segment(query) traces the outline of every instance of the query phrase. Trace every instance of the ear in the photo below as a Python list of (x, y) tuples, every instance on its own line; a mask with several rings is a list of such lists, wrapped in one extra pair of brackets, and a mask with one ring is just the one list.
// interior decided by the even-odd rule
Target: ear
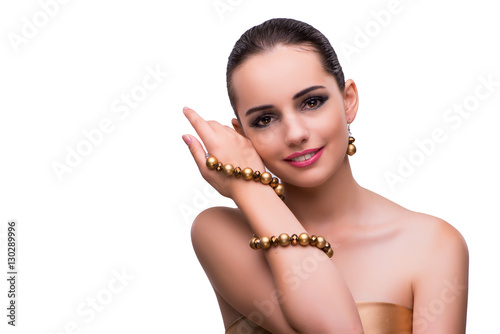
[(345, 87), (343, 96), (344, 100), (344, 104), (346, 120), (349, 125), (355, 118), (357, 113), (359, 101), (357, 87), (353, 80), (350, 79), (345, 82)]
[(241, 135), (245, 137), (246, 137), (241, 125), (239, 121), (235, 118), (233, 118), (231, 122), (233, 127), (237, 133), (238, 132)]

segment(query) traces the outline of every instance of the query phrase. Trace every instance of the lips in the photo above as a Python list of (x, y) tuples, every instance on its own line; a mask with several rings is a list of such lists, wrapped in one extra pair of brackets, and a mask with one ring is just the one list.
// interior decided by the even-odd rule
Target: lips
[(292, 166), (301, 168), (309, 166), (316, 162), (320, 157), (323, 151), (324, 147), (318, 148), (310, 149), (300, 152), (295, 153), (283, 159), (287, 162)]
[(316, 152), (312, 152), (314, 153), (308, 153), (304, 155), (296, 157), (290, 160), (293, 161), (303, 161), (308, 160), (315, 155)]
[(297, 153), (292, 154), (284, 159), (285, 160), (291, 160), (295, 158), (303, 156), (307, 154), (314, 153), (321, 149), (322, 148), (312, 148), (314, 149), (309, 149), (299, 152), (295, 152)]

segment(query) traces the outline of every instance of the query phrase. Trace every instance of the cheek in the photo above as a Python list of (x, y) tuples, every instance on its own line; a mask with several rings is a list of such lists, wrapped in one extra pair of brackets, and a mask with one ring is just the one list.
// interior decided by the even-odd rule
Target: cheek
[(248, 138), (252, 143), (256, 151), (265, 163), (270, 160), (271, 157), (276, 157), (277, 153), (278, 152), (283, 149), (281, 143), (283, 139), (279, 129), (275, 128), (261, 131), (256, 131), (248, 135)]
[(247, 136), (257, 150), (261, 148), (266, 148), (264, 147), (273, 146), (270, 144), (276, 144), (281, 135), (280, 128), (276, 126), (272, 126), (271, 128), (265, 129), (252, 130), (247, 132)]
[(347, 123), (341, 113), (333, 113), (324, 118), (322, 122), (316, 122), (313, 131), (317, 144), (326, 144), (328, 154), (324, 156), (332, 160), (332, 164), (342, 160), (346, 152), (348, 143), (348, 138)]
[(337, 140), (340, 142), (344, 139), (347, 141), (348, 133), (347, 128), (347, 124), (341, 120), (339, 118), (338, 120), (332, 121), (332, 122), (328, 128), (324, 129), (324, 133)]
[(339, 140), (343, 138), (347, 138), (347, 125), (346, 121), (341, 112), (335, 110), (324, 114), (310, 122), (309, 121), (311, 133), (313, 136), (315, 135), (325, 139), (334, 139)]

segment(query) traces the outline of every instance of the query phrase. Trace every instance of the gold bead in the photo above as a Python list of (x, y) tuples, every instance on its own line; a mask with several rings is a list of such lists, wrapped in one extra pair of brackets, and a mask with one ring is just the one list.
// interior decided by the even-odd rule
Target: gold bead
[(316, 247), (320, 249), (321, 249), (326, 246), (326, 241), (324, 237), (320, 236), (318, 236), (317, 239)]
[(262, 249), (266, 249), (270, 248), (271, 245), (270, 238), (265, 236), (260, 238), (260, 244)]
[(252, 178), (253, 176), (254, 181), (259, 181), (260, 179), (261, 173), (258, 171), (256, 171), (254, 172)]
[(260, 179), (261, 183), (268, 185), (272, 180), (272, 176), (271, 174), (267, 172), (263, 172), (261, 175)]
[(256, 248), (256, 249), (260, 249), (261, 247), (261, 240), (257, 238), (254, 243)]
[(252, 249), (256, 250), (257, 248), (255, 243), (258, 239), (255, 237), (254, 237), (250, 240), (249, 244)]
[(285, 199), (286, 198), (282, 195), (279, 195), (279, 197), (283, 202)]
[(209, 157), (206, 161), (206, 166), (210, 169), (215, 169), (218, 163), (218, 162), (217, 158), (213, 157)]
[(349, 144), (353, 144), (355, 141), (354, 137), (349, 137)]
[(333, 249), (331, 248), (329, 248), (326, 252), (326, 253), (329, 258), (333, 258), (332, 257), (334, 253)]
[(290, 243), (290, 238), (288, 234), (284, 233), (281, 233), (278, 238), (278, 242), (280, 246), (288, 246)]
[(309, 244), (310, 240), (309, 235), (306, 233), (301, 233), (298, 237), (299, 244), (303, 246), (305, 246)]
[(314, 235), (313, 234), (310, 238), (310, 245), (315, 246), (317, 242), (317, 237)]
[(274, 189), (277, 195), (282, 195), (284, 192), (284, 186), (282, 184), (278, 184)]
[(241, 176), (241, 169), (240, 167), (236, 167), (233, 172), (234, 176), (238, 178), (239, 177)]
[(278, 238), (276, 236), (272, 236), (270, 239), (271, 245), (274, 247), (278, 246)]
[(331, 248), (331, 244), (330, 246), (329, 242), (326, 242), (325, 246), (322, 248), (324, 251), (327, 251), (327, 249)]
[(241, 174), (243, 178), (243, 179), (247, 180), (251, 180), (253, 176), (253, 170), (250, 168), (246, 168), (242, 170)]
[(230, 176), (233, 175), (234, 167), (230, 164), (225, 164), (223, 167), (223, 172), (226, 176)]
[(273, 177), (271, 183), (270, 181), (270, 185), (273, 189), (274, 188), (279, 184), (279, 180), (275, 177)]
[(350, 156), (354, 155), (356, 152), (356, 148), (354, 144), (350, 144), (348, 145), (347, 154)]
[(220, 162), (219, 162), (216, 167), (217, 172), (218, 171), (221, 171), (223, 167), (223, 164)]
[(290, 238), (290, 243), (294, 246), (298, 244), (298, 236), (295, 234), (293, 234)]

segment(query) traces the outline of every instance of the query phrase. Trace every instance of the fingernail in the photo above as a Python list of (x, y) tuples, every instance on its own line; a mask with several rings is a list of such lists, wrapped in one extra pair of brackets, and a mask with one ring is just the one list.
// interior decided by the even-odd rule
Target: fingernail
[(182, 138), (186, 144), (187, 145), (189, 146), (191, 142), (191, 138), (187, 135), (183, 135)]
[(183, 106), (183, 112), (184, 112), (190, 109), (190, 108), (185, 106), (184, 108)]

